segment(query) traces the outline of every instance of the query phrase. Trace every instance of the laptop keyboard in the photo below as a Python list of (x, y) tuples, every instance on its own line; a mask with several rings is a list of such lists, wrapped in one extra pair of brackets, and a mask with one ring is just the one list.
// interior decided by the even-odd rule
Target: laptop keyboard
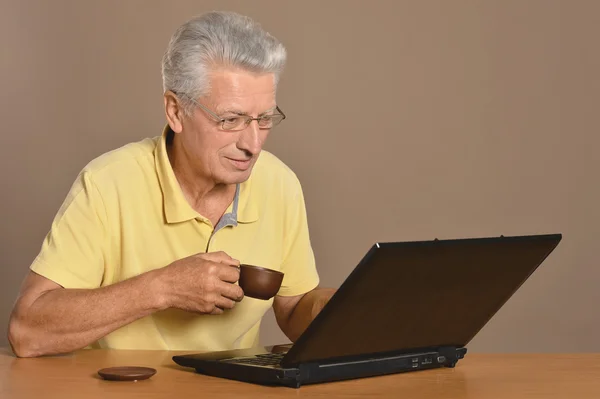
[(267, 367), (274, 366), (279, 366), (280, 363), (285, 353), (269, 353), (265, 354), (261, 354), (251, 357), (237, 358), (221, 360), (223, 362), (232, 363), (247, 364), (251, 365)]

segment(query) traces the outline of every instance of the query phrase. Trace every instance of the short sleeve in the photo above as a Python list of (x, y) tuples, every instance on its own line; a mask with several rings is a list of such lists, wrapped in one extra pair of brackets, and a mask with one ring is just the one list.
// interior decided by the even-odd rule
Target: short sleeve
[(92, 180), (90, 173), (85, 171), (80, 173), (70, 190), (66, 198), (54, 219), (50, 230), (46, 236), (38, 255), (29, 268), (35, 272), (55, 282), (65, 288), (96, 288), (101, 285), (104, 273), (108, 233), (106, 213), (100, 193)]
[(286, 296), (291, 296), (300, 295), (310, 291), (318, 286), (319, 282), (319, 277), (316, 268), (314, 255), (310, 240), (306, 209), (304, 198), (300, 184), (296, 178), (296, 186), (294, 192), (289, 201), (289, 205), (286, 210), (285, 224), (284, 257), (281, 271), (284, 272), (284, 278), (280, 289), (277, 295)]

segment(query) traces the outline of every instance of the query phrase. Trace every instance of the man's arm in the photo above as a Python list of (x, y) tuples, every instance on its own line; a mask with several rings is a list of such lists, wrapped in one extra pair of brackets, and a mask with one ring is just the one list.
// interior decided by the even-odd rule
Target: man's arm
[(42, 276), (30, 271), (25, 280), (9, 321), (8, 338), (15, 354), (20, 357), (31, 357), (69, 352), (83, 348), (119, 328), (156, 311), (172, 307), (203, 314), (220, 314), (243, 298), (243, 290), (233, 283), (239, 279), (239, 270), (239, 262), (221, 252), (209, 254), (197, 254), (177, 261), (166, 267), (145, 273), (109, 286), (92, 289), (67, 289)]
[(294, 343), (323, 308), (337, 290), (330, 288), (316, 288), (307, 293), (296, 296), (276, 296), (273, 305), (274, 313), (278, 324), (280, 328), (291, 341)]
[(24, 282), (21, 294), (16, 303), (9, 322), (8, 338), (15, 355), (22, 357), (31, 357), (69, 352), (86, 346), (122, 326), (163, 308), (155, 281), (149, 273), (106, 287), (95, 289), (65, 289), (49, 279), (30, 271)]

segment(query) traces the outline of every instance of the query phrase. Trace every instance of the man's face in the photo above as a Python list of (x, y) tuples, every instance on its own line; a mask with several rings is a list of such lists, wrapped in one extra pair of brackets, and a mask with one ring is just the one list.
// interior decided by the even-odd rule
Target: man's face
[[(220, 124), (204, 110), (196, 107), (190, 118), (185, 118), (180, 136), (186, 155), (200, 175), (219, 184), (236, 184), (247, 180), (270, 131), (259, 129), (257, 121), (253, 121), (241, 131), (223, 131)], [(210, 95), (199, 98), (197, 102), (208, 108), (221, 118), (230, 118), (245, 115), (256, 117), (274, 109), (276, 105), (274, 74), (256, 74), (238, 69), (216, 69), (211, 73)]]

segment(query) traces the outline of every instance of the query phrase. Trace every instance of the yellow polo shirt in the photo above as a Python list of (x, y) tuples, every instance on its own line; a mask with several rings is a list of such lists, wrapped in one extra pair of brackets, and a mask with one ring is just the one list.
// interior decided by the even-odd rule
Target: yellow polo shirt
[[(167, 266), (174, 261), (197, 253), (223, 251), (242, 262), (282, 271), (286, 274), (278, 295), (291, 296), (305, 293), (316, 287), (319, 281), (309, 237), (303, 192), (296, 175), (273, 155), (265, 151), (261, 153), (248, 180), (238, 185), (234, 199), (216, 228), (188, 204), (174, 175), (166, 150), (166, 140), (172, 133), (167, 126), (161, 136), (129, 144), (96, 158), (81, 171), (56, 216), (39, 254), (31, 266), (32, 270), (66, 288), (94, 288), (107, 286), (151, 270)], [(92, 347), (127, 349), (220, 350), (257, 346), (261, 319), (273, 302), (246, 297), (233, 308), (220, 315), (200, 315), (175, 309), (168, 309), (137, 320), (109, 334)]]

